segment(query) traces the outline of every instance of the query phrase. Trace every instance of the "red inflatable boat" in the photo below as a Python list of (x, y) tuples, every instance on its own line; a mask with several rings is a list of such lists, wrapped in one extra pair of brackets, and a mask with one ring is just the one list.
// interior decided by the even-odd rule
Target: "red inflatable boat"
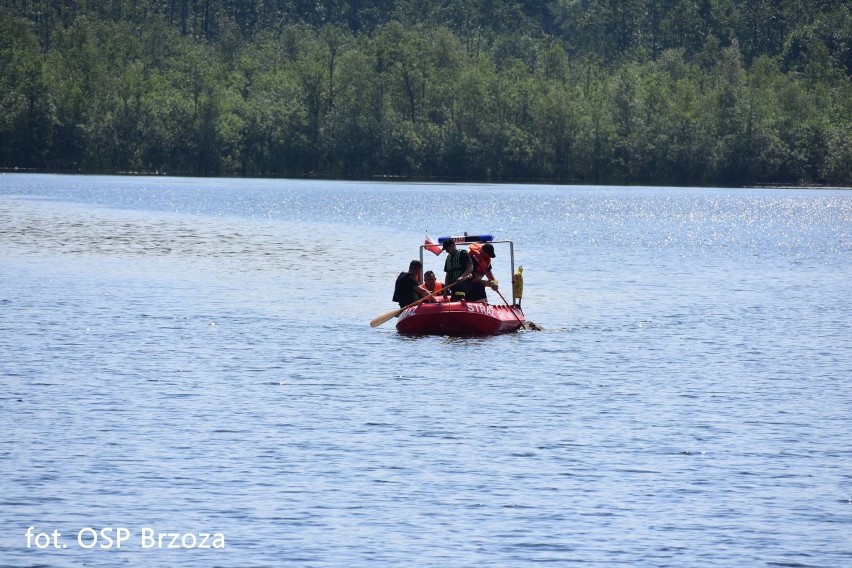
[[(470, 236), (466, 234), (459, 237), (442, 237), (438, 239), (439, 244), (451, 238), (460, 247), (467, 247), (476, 242), (482, 243), (487, 242), (500, 246), (506, 252), (500, 257), (508, 262), (509, 276), (513, 284), (513, 305), (499, 305), (476, 302), (458, 301), (450, 301), (441, 297), (433, 298), (428, 301), (420, 301), (400, 312), (396, 328), (399, 333), (413, 335), (481, 336), (513, 332), (525, 326), (525, 316), (520, 307), (520, 300), (522, 293), (522, 282), (519, 286), (511, 275), (515, 272), (514, 261), (514, 248), (511, 240), (494, 240), (491, 235), (482, 235)], [(420, 249), (420, 262), (424, 262), (424, 249), (440, 256), (441, 248), (429, 240), (427, 236), (427, 241)], [(505, 301), (499, 291), (500, 299)]]
[(402, 312), (396, 325), (397, 331), (402, 334), (421, 335), (470, 336), (484, 336), (516, 331), (523, 326), (525, 319), (521, 308), (502, 305), (491, 305), (475, 302), (452, 302), (440, 301), (432, 303), (421, 303)]

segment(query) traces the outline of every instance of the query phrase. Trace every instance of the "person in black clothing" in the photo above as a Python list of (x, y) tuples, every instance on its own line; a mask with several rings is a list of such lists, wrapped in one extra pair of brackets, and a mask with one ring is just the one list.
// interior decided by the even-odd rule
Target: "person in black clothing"
[(418, 260), (411, 260), (408, 272), (401, 272), (396, 280), (393, 301), (397, 302), (401, 308), (407, 306), (430, 293), (420, 286), (420, 282), (422, 270), (422, 263)]

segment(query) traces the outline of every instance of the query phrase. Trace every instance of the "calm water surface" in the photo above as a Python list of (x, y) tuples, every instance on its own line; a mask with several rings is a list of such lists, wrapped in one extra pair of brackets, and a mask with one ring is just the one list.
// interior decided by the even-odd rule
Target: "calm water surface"
[[(839, 191), (741, 190), (347, 183), (331, 182), (1, 175), (0, 188), (0, 563), (4, 566), (521, 566), (542, 563), (599, 566), (852, 566), (852, 192)], [(416, 255), (426, 232), (436, 237), (465, 231), (514, 240), (516, 263), (525, 267), (524, 311), (545, 330), (484, 339), (408, 338), (397, 335), (391, 322), (373, 330), (367, 322), (390, 309), (393, 279)], [(174, 550), (143, 547), (142, 531), (224, 534), (226, 548)], [(86, 528), (127, 527), (132, 537), (119, 548), (81, 548), (76, 534)], [(59, 548), (27, 546), (27, 528), (59, 535)], [(429, 255), (427, 268), (440, 269), (442, 259)], [(502, 266), (496, 276), (508, 284), (510, 270)]]

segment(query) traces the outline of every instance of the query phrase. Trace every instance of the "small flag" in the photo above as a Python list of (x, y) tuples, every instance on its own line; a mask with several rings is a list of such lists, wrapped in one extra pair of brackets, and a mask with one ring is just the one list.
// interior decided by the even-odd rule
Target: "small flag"
[(443, 252), (443, 248), (439, 245), (433, 242), (430, 237), (426, 233), (425, 243), (424, 241), (425, 248), (434, 254), (439, 256)]

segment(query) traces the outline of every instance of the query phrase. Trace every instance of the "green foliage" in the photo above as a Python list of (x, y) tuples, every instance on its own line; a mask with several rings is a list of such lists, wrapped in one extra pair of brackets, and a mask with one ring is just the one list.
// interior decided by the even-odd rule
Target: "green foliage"
[(137, 171), (170, 173), (349, 177), (393, 176), (454, 179), (548, 179), (602, 183), (692, 184), (817, 183), (852, 185), (852, 4), (843, 0), (582, 0), (476, 0), (469, 2), (390, 0), (109, 0), (102, 2), (50, 2), (46, 0), (2, 0), (0, 10), (0, 167), (95, 171)]

